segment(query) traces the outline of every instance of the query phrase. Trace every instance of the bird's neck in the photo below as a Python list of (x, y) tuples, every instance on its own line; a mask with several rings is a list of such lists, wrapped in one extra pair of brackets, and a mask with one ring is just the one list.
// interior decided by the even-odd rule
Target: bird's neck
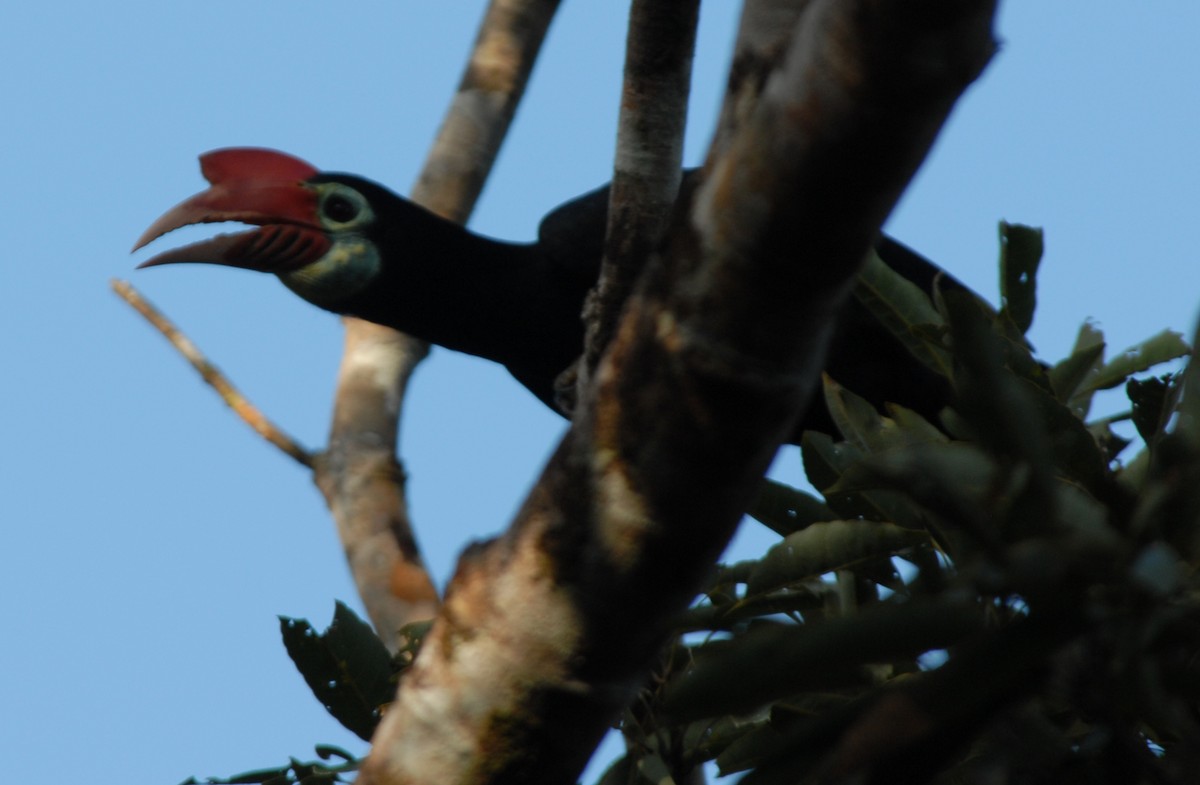
[(536, 245), (508, 243), (482, 237), (405, 201), (389, 219), (378, 242), (382, 263), (378, 279), (338, 310), (405, 332), (438, 345), (493, 360), (514, 369), (536, 357), (542, 362), (570, 364), (581, 343), (580, 310), (584, 293), (563, 282)]

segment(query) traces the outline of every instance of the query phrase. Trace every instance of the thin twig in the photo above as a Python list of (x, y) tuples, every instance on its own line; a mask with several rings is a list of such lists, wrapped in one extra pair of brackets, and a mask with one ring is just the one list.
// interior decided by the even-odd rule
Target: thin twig
[(205, 382), (214, 388), (223, 401), (246, 423), (263, 438), (302, 465), (311, 469), (314, 464), (314, 455), (273, 422), (246, 398), (219, 369), (212, 364), (188, 337), (129, 283), (118, 279), (112, 279), (111, 289), (154, 326), (199, 373)]

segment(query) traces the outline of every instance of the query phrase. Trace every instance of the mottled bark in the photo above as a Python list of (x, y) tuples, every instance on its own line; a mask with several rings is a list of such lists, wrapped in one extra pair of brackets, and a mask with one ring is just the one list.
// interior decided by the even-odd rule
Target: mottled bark
[(613, 176), (610, 195), (604, 257), (597, 286), (589, 298), (584, 314), (587, 326), (584, 358), (578, 369), (577, 389), (581, 392), (588, 384), (602, 353), (615, 332), (618, 320), (647, 257), (661, 239), (679, 190), (699, 0), (663, 3), (658, 0), (634, 0), (631, 7)]
[(559, 0), (492, 0), (486, 12), (458, 89), (411, 194), (412, 199), (433, 212), (460, 223), (466, 222), (481, 191), (514, 115), (550, 23), (559, 5)]
[(421, 558), (407, 511), (404, 471), (397, 457), (397, 430), (404, 393), (413, 369), (428, 354), (428, 345), (412, 337), (366, 322), (346, 318), (345, 342), (328, 445), (317, 461), (313, 478), (324, 495), (336, 525), (359, 595), (377, 632), (391, 650), (400, 645), (396, 632), (408, 622), (431, 618), (439, 605), (436, 591)]
[(661, 253), (653, 257), (569, 430), (513, 524), (503, 537), (464, 554), (435, 625), (382, 722), (359, 780), (364, 785), (411, 783), (571, 783), (614, 717), (630, 700), (675, 616), (688, 605), (758, 487), (762, 473), (809, 398), (820, 372), (829, 326), (881, 224), (925, 154), (955, 100), (986, 64), (994, 48), (991, 27), (995, 0), (814, 0), (789, 37), (785, 55), (764, 81), (757, 105), (736, 120), (724, 148), (712, 157), (687, 210), (673, 222)]
[(733, 132), (749, 115), (756, 105), (768, 78), (778, 64), (803, 11), (810, 5), (812, 0), (746, 0), (743, 5), (724, 99), (713, 142), (709, 151), (710, 158), (723, 153), (731, 140)]
[[(373, 624), (390, 648), (399, 644), (395, 632), (407, 622), (431, 618), (437, 611), (437, 594), (422, 560), (407, 509), (403, 470), (396, 453), (396, 437), (407, 379), (430, 348), (422, 341), (361, 320), (346, 318), (346, 344), (328, 447), (318, 464), (315, 478), (334, 516), (359, 591)], [(467, 221), (516, 110), (558, 0), (493, 0), (483, 21), (458, 90), (412, 192), (413, 201), (458, 223)]]

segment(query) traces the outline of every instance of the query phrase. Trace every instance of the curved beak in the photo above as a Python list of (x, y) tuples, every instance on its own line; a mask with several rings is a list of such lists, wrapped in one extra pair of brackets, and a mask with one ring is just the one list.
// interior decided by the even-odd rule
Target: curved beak
[(318, 171), (304, 161), (276, 151), (256, 148), (229, 148), (206, 153), (200, 157), (201, 171), (211, 187), (177, 205), (154, 222), (134, 245), (134, 252), (174, 229), (193, 224), (234, 221), (262, 227), (254, 230), (219, 236), (159, 254), (137, 267), (141, 268), (183, 262), (211, 263), (277, 273), (299, 268), (320, 259), (333, 245), (317, 218), (317, 195), (305, 182)]

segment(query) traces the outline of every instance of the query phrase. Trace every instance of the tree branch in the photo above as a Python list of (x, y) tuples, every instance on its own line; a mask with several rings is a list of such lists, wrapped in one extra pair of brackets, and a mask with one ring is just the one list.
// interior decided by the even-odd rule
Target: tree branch
[(222, 372), (211, 363), (187, 336), (180, 331), (167, 317), (126, 281), (115, 279), (109, 283), (116, 293), (156, 328), (199, 373), (205, 382), (214, 388), (223, 401), (247, 424), (257, 433), (281, 451), (305, 467), (312, 468), (314, 461), (313, 455), (268, 418), (243, 395)]
[(764, 470), (816, 386), (831, 323), (884, 219), (920, 162), (957, 97), (992, 56), (994, 0), (815, 0), (791, 37), (783, 63), (766, 81), (760, 100), (709, 165), (690, 210), (673, 225), (660, 259), (647, 270), (570, 430), (505, 536), (464, 553), (438, 618), (377, 732), (359, 781), (364, 785), (411, 783), (572, 783), (607, 726), (636, 691), (674, 616), (688, 605), (758, 487)]
[(734, 130), (746, 120), (755, 106), (768, 77), (778, 65), (786, 50), (790, 34), (794, 30), (803, 11), (811, 4), (811, 0), (745, 0), (739, 22), (726, 92), (709, 157), (714, 157), (724, 152), (731, 140)]
[(412, 193), (413, 200), (435, 213), (460, 223), (466, 222), (483, 187), (521, 98), (547, 30), (559, 5), (559, 0), (492, 0), (486, 12), (458, 89)]
[(393, 652), (401, 643), (397, 632), (407, 623), (433, 617), (439, 607), (435, 587), (422, 560), (408, 514), (404, 471), (396, 456), (398, 424), (406, 385), (417, 364), (429, 353), (428, 344), (406, 335), (361, 320), (345, 319), (345, 339), (328, 445), (314, 467), (314, 481), (324, 496), (334, 520), (356, 587), (377, 633)]
[[(397, 431), (407, 379), (430, 348), (425, 343), (383, 327), (347, 317), (346, 345), (327, 450), (314, 475), (335, 519), (358, 588), (373, 624), (391, 649), (400, 643), (394, 632), (408, 622), (433, 617), (437, 608), (436, 592), (422, 559), (407, 511), (403, 470), (396, 456)], [(458, 90), (411, 195), (415, 202), (449, 219), (464, 223), (469, 216), (513, 117), (558, 0), (493, 0), (486, 14)]]
[(604, 256), (598, 284), (589, 297), (584, 316), (587, 326), (584, 357), (578, 382), (580, 391), (587, 386), (602, 353), (614, 334), (621, 313), (647, 258), (661, 238), (679, 191), (699, 0), (665, 3), (654, 0), (634, 0), (631, 7), (614, 171), (610, 192)]

